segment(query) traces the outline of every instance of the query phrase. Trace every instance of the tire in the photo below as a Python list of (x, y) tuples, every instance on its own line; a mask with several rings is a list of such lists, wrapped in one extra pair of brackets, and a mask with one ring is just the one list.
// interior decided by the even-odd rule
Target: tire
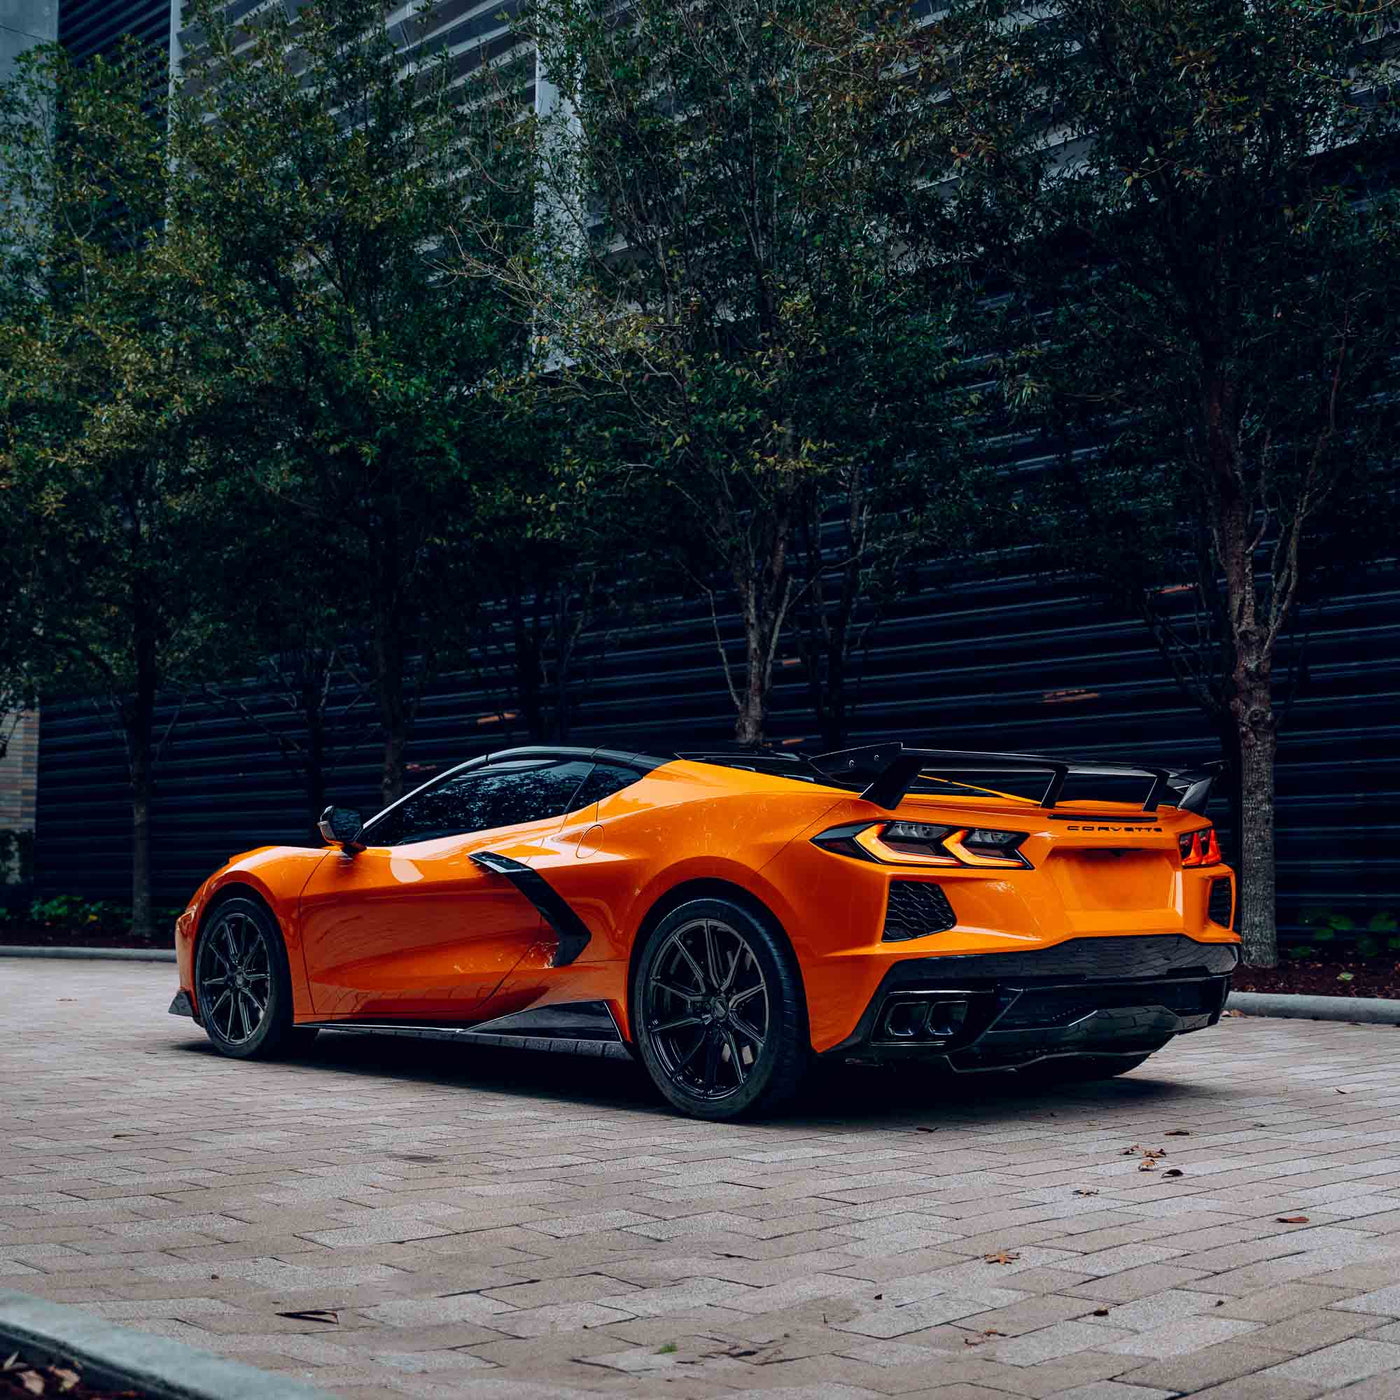
[(236, 895), (220, 902), (206, 915), (195, 950), (194, 981), (197, 1003), (206, 1034), (222, 1055), (243, 1059), (268, 1058), (305, 1049), (316, 1032), (299, 1031), (293, 1027), (292, 989), (285, 947), (275, 917), (259, 899)]
[(658, 1089), (675, 1108), (690, 1116), (715, 1121), (773, 1113), (795, 1094), (811, 1060), (805, 1001), (795, 957), (780, 933), (746, 908), (725, 898), (693, 898), (666, 914), (648, 934), (636, 964), (631, 1001), (634, 1041), (638, 1057)]
[(1136, 1069), (1148, 1060), (1153, 1052), (1129, 1056), (1096, 1055), (1088, 1054), (1044, 1061), (1020, 1073), (1046, 1084), (1088, 1082), (1116, 1077)]

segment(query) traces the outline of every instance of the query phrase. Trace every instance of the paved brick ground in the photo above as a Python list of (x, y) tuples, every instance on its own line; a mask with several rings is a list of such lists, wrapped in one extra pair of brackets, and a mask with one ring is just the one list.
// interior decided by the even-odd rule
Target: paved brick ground
[[(785, 1396), (1155, 1400), (1185, 1393), (1220, 1400), (1396, 1400), (1400, 1388), (1400, 1030), (1238, 1018), (1179, 1042), (1122, 1081), (1039, 1093), (855, 1071), (820, 1077), (798, 1114), (779, 1124), (716, 1128), (670, 1117), (630, 1065), (336, 1037), (303, 1064), (245, 1065), (219, 1059), (189, 1022), (166, 1017), (172, 970), (159, 966), (0, 960), (0, 1282), (316, 1382), (346, 1396), (565, 1396), (599, 1392), (686, 1397), (753, 1391)], [(1130, 1147), (1167, 1149), (1149, 1171)]]

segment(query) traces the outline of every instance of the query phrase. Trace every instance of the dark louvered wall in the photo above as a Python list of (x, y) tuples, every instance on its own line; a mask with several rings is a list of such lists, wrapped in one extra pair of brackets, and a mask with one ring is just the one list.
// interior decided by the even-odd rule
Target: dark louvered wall
[[(1109, 617), (1098, 603), (1030, 577), (1005, 575), (928, 588), (895, 607), (864, 660), (852, 741), (896, 736), (937, 746), (1017, 749), (1170, 761), (1212, 758), (1215, 742), (1202, 716), (1183, 699), (1142, 624)], [(1308, 903), (1365, 912), (1400, 910), (1397, 800), (1400, 796), (1400, 571), (1392, 562), (1312, 618), (1306, 670), (1281, 739), (1278, 781), (1281, 915), (1288, 925)], [(154, 821), (157, 898), (180, 903), (207, 871), (235, 850), (270, 841), (309, 840), (299, 784), (264, 733), (216, 702), (168, 699), (161, 728), (178, 714), (160, 773)], [(732, 713), (716, 661), (710, 614), (663, 605), (650, 625), (600, 628), (590, 658), (577, 668), (572, 742), (674, 748), (728, 738)], [(41, 890), (121, 899), (128, 894), (128, 806), (123, 748), (103, 709), (89, 701), (47, 703), (41, 721), (35, 870)], [(419, 778), (452, 761), (527, 738), (501, 715), (510, 699), (487, 682), (461, 676), (446, 680), (425, 702), (409, 757)], [(80, 58), (109, 47), (125, 32), (161, 47), (169, 44), (170, 0), (62, 0), (59, 37)], [(495, 29), (517, 0), (444, 0), (429, 44), (470, 50)], [(814, 738), (801, 668), (790, 654), (779, 668), (770, 732), (774, 738)], [(331, 782), (338, 799), (370, 808), (375, 802), (377, 753), (366, 741)], [(243, 688), (243, 702), (272, 719), (275, 704), (255, 687)], [(736, 618), (723, 620), (735, 660), (741, 652)], [(238, 0), (229, 11), (237, 19), (255, 0)]]
[(169, 50), (171, 11), (170, 0), (61, 0), (59, 8), (59, 40), (75, 58), (80, 60), (111, 49), (119, 40), (128, 35), (144, 43)]
[[(853, 741), (897, 736), (931, 746), (1014, 749), (1174, 762), (1214, 757), (1215, 743), (1202, 716), (1184, 701), (1142, 625), (1108, 616), (1095, 602), (1027, 575), (928, 588), (900, 604), (878, 632), (864, 664)], [(1391, 562), (1312, 618), (1305, 675), (1289, 710), (1278, 761), (1280, 901), (1285, 926), (1308, 904), (1368, 912), (1400, 909), (1400, 568)], [(209, 870), (234, 851), (265, 842), (309, 840), (301, 790), (271, 743), (247, 721), (208, 701), (188, 702), (180, 712), (160, 774), (154, 821), (156, 882), (162, 902), (181, 902)], [(716, 661), (711, 618), (703, 610), (657, 605), (655, 623), (601, 631), (573, 686), (577, 710), (569, 741), (673, 749), (728, 738), (733, 716)], [(42, 714), (35, 865), (42, 890), (121, 899), (127, 893), (128, 814), (122, 748), (105, 715), (89, 701), (48, 703)], [(409, 756), (418, 778), (473, 754), (527, 740), (518, 725), (500, 717), (510, 700), (502, 691), (459, 675), (427, 696)], [(790, 654), (779, 668), (771, 736), (815, 740), (800, 666)], [(368, 809), (375, 805), (377, 752), (365, 742), (331, 783), (336, 798)], [(720, 620), (739, 656), (737, 617)], [(248, 701), (271, 714), (272, 704), (249, 688)]]

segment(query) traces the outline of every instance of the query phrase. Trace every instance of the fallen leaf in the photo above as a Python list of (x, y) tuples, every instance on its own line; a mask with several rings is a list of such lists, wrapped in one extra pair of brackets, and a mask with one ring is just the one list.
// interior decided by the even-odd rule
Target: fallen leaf
[(1187, 1136), (1191, 1135), (1189, 1130), (1181, 1129), (1177, 1129), (1166, 1132), (1165, 1136)]
[(1276, 1217), (1277, 1223), (1296, 1224), (1304, 1224), (1309, 1223), (1309, 1217), (1303, 1215), (1287, 1216)]
[(1110, 1310), (1106, 1307), (1097, 1309), (1093, 1311), (1093, 1316), (1104, 1317), (1109, 1315)]
[(1172, 1168), (1162, 1172), (1162, 1177), (1169, 1178), (1180, 1177), (1184, 1175), (1182, 1169)]
[(1156, 1157), (1146, 1155), (1140, 1163), (1138, 1168), (1140, 1172), (1146, 1172), (1154, 1170), (1158, 1165)]
[(877, 1293), (874, 1297), (874, 1301), (883, 1301), (883, 1293)]
[(935, 1127), (919, 1126), (915, 1128), (917, 1132), (926, 1133), (932, 1133), (937, 1131)]
[(1096, 1196), (1100, 1192), (1096, 1189), (1084, 1189), (1076, 1188), (1072, 1194), (1083, 1197), (1089, 1197)]
[(1141, 1150), (1138, 1144), (1133, 1144), (1123, 1149), (1120, 1155), (1125, 1155), (1125, 1156), (1137, 1154)]
[(305, 1309), (280, 1312), (276, 1315), (293, 1320), (301, 1320), (334, 1324), (338, 1324), (338, 1314), (335, 1310), (327, 1309)]
[(1216, 1307), (1223, 1307), (1226, 1300), (1222, 1299), (1217, 1299), (1214, 1305)]
[(1340, 1094), (1345, 1095), (1350, 1093), (1350, 1091), (1342, 1088), (1337, 1088), (1336, 1093)]
[(59, 1382), (59, 1393), (65, 1393), (73, 1389), (80, 1383), (81, 1377), (76, 1371), (60, 1366), (50, 1366), (49, 1371), (50, 1376)]
[(1021, 1258), (1018, 1253), (1002, 1249), (985, 1256), (985, 1262), (999, 1264), (1008, 1264)]

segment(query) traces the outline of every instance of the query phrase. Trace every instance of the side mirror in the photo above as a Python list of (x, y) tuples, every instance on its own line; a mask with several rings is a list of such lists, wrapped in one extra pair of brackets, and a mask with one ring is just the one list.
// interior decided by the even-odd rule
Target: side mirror
[(350, 853), (360, 848), (356, 845), (356, 839), (365, 825), (359, 812), (352, 809), (330, 805), (324, 810), (317, 827), (327, 844), (340, 844)]

